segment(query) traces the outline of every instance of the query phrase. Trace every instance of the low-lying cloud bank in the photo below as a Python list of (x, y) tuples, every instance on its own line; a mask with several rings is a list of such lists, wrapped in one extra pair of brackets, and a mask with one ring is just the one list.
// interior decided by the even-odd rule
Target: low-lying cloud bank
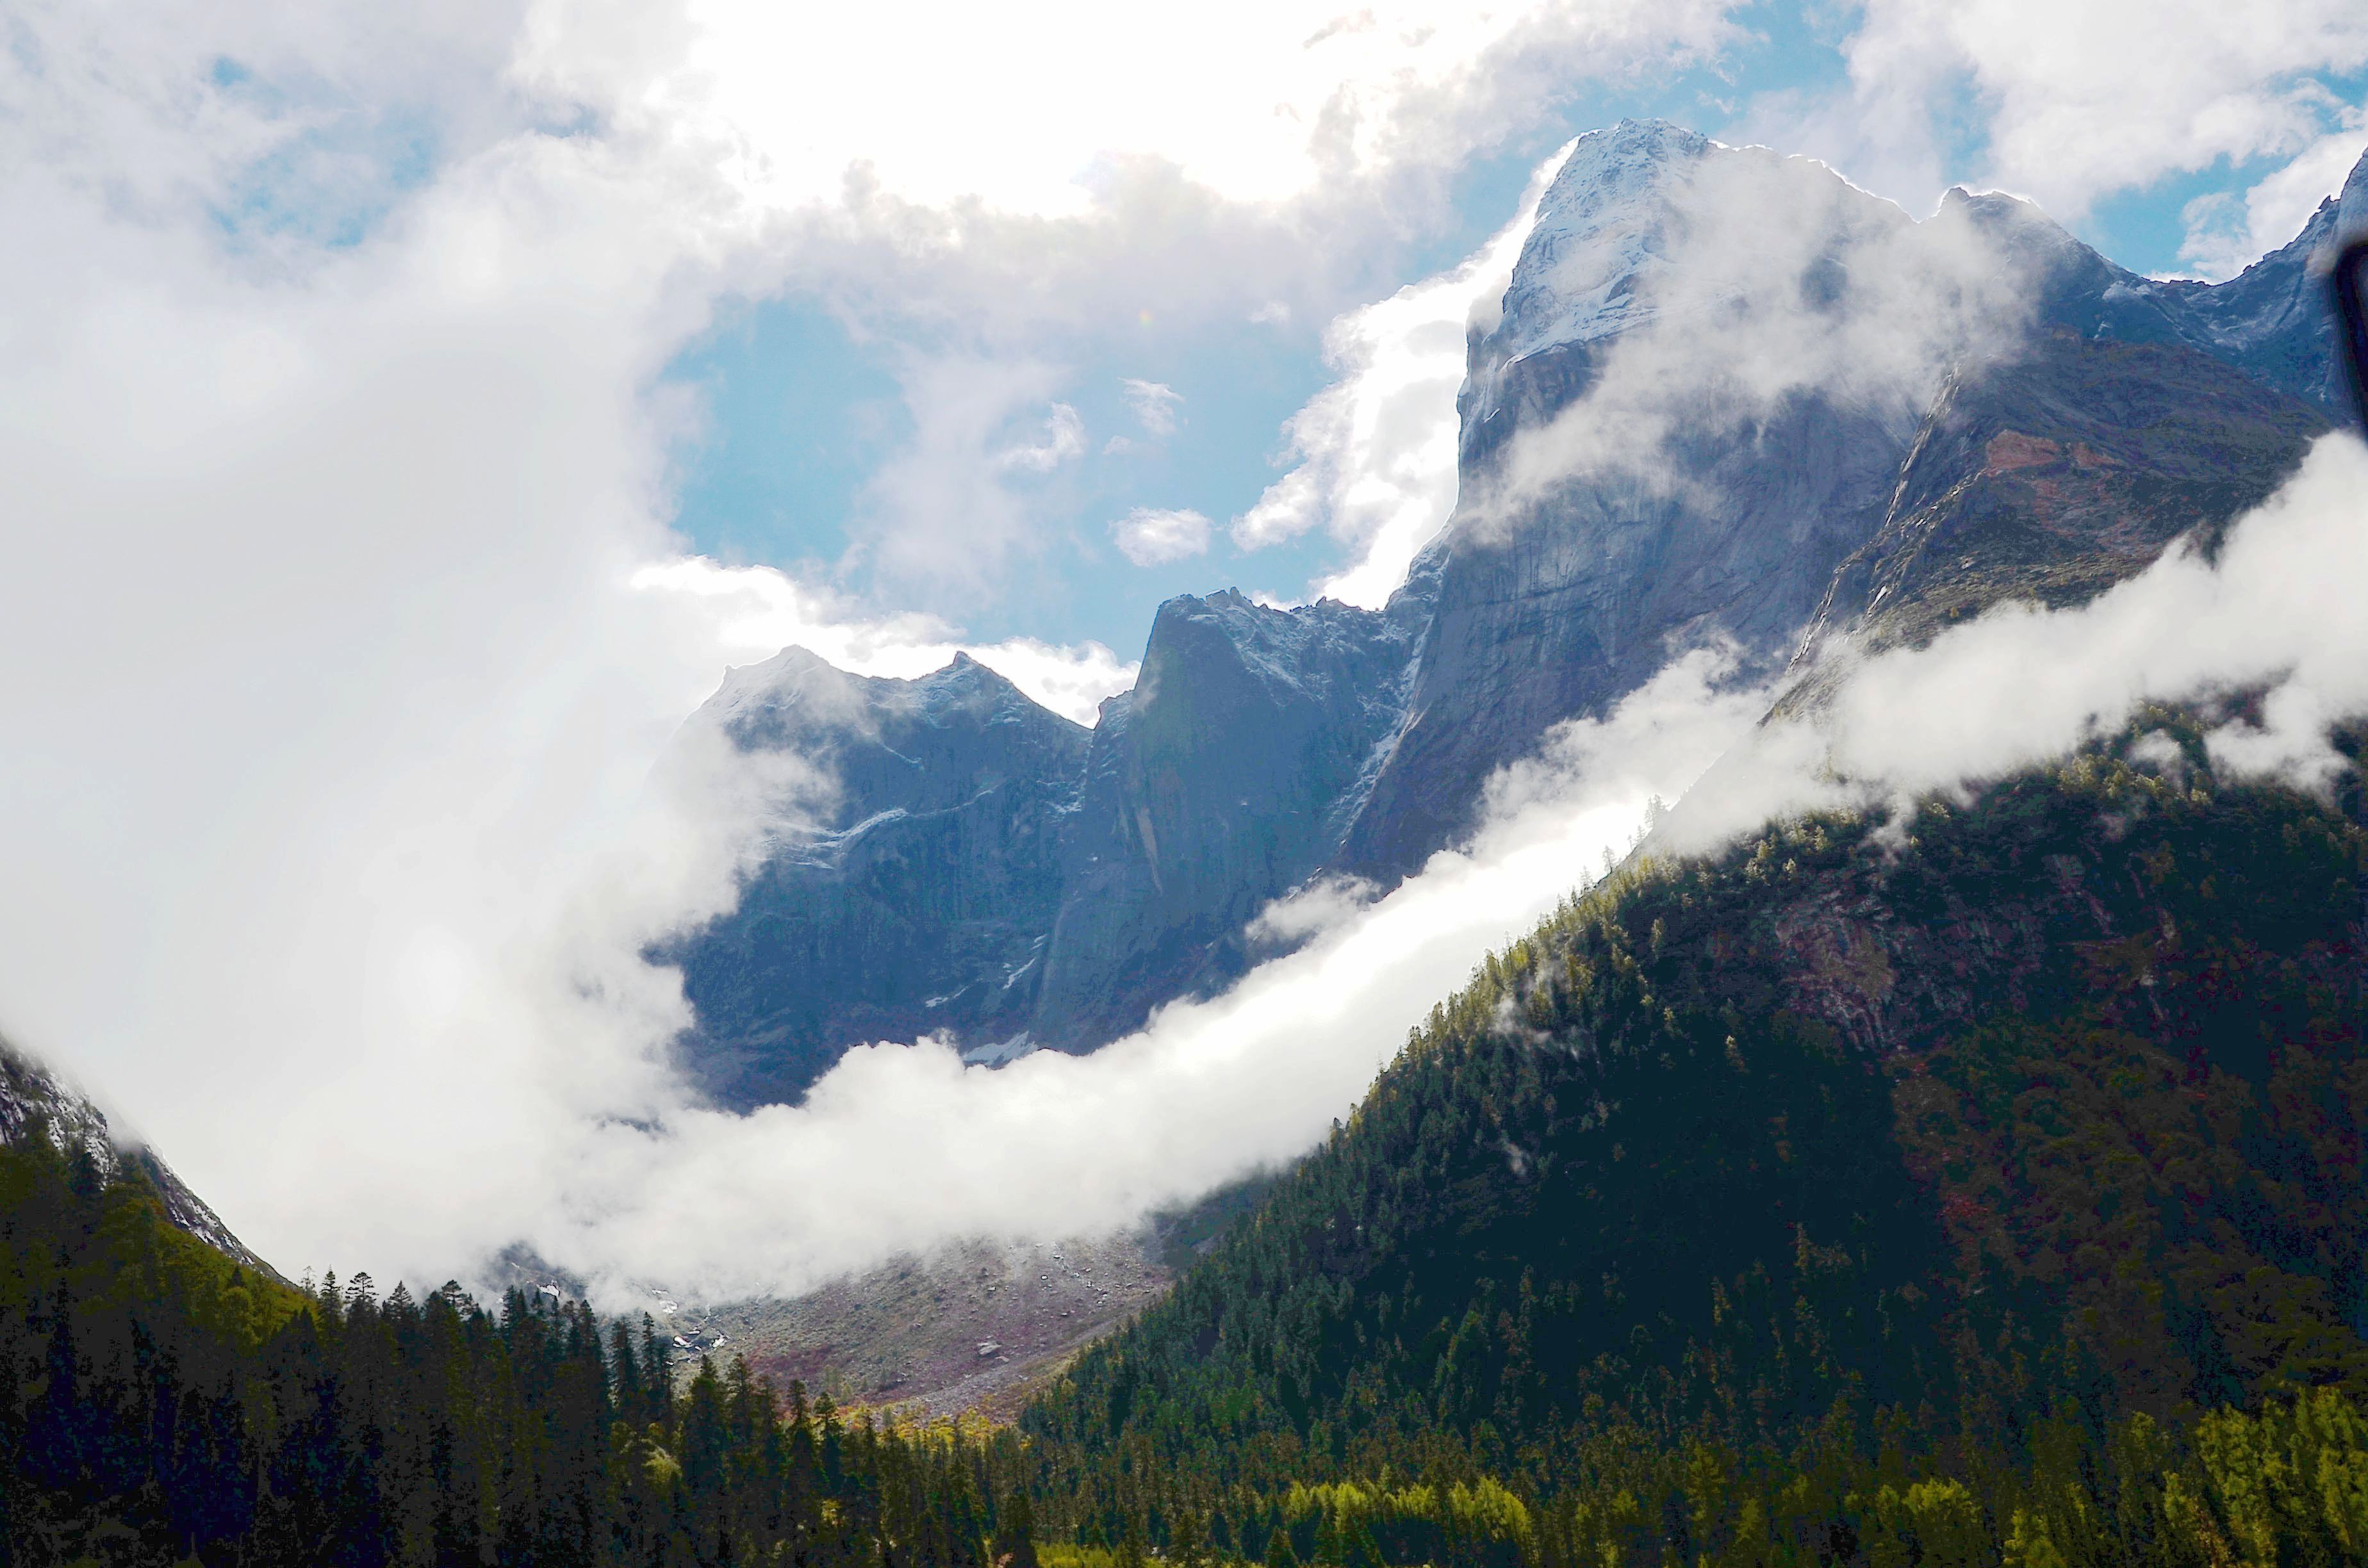
[[(707, 1289), (789, 1287), (960, 1231), (1047, 1233), (1111, 1222), (1317, 1138), (1438, 994), (1629, 841), (1636, 812), (1750, 736), (1759, 697), (1721, 688), (1706, 652), (1503, 782), (1491, 830), (1378, 903), (1324, 893), (1274, 915), (1319, 935), (1218, 1003), (1175, 1010), (1102, 1057), (967, 1073), (934, 1046), (860, 1051), (804, 1109), (725, 1119), (689, 1105), (662, 1052), (687, 1016), (675, 977), (639, 957), (654, 935), (726, 906), (768, 814), (792, 810), (815, 780), (709, 752), (652, 786), (649, 768), (724, 665), (803, 641), (849, 668), (907, 676), (944, 663), (960, 639), (937, 622), (859, 611), (780, 575), (686, 562), (667, 528), (689, 411), (666, 388), (721, 301), (802, 286), (950, 358), (985, 355), (1030, 406), (1060, 393), (1027, 379), (1047, 353), (1133, 337), (1147, 300), (1179, 334), (1269, 306), (1330, 313), (1474, 155), (1526, 134), (1573, 80), (1704, 57), (1729, 35), (1722, 6), (1522, 6), (1434, 37), (1417, 6), (1310, 37), (1330, 9), (1258, 16), (1279, 52), (1212, 99), (1191, 71), (1164, 97), (1077, 72), (1008, 28), (990, 43), (1060, 89), (954, 150), (931, 127), (977, 119), (962, 99), (915, 89), (895, 50), (819, 50), (777, 8), (641, 4), (288, 8), (239, 0), (197, 12), (37, 6), (0, 60), (0, 209), (41, 243), (0, 250), (0, 465), (10, 476), (7, 571), (0, 574), (0, 1028), (98, 1087), (268, 1257), (433, 1281), (518, 1237), (618, 1278), (660, 1274)], [(2103, 668), (2157, 661), (1999, 743), (1916, 754), (1937, 778), (2059, 744), (2132, 690), (2277, 681), (2269, 731), (2224, 734), (2224, 748), (2310, 773), (2312, 711), (2357, 705), (2332, 639), (2355, 637), (2357, 455), (2319, 457), (2262, 557), (2289, 577), (2180, 576), (2223, 636), (2197, 668), (2175, 633), (2118, 649), (2103, 619), (2006, 628), (2014, 650), (2078, 632)], [(1344, 328), (1344, 373), (1370, 378), (1305, 429), (1309, 517), (1362, 552), (1340, 594), (1383, 597), (1450, 494), (1461, 332), (1504, 253)], [(972, 652), (1073, 716), (1128, 675), (1105, 651), (1008, 642)], [(2146, 17), (2179, 68), (2281, 82), (2328, 51), (2315, 43), (2251, 62)], [(1177, 30), (1240, 54), (1232, 29), (1101, 9), (1099, 43)], [(1770, 766), (1732, 820), (1816, 796), (1816, 773)], [(2122, 72), (2113, 85), (2184, 125), (2203, 96)], [(941, 49), (963, 91), (1009, 100), (1004, 76)], [(835, 97), (782, 91), (784, 64), (835, 75)], [(1281, 100), (1308, 110), (1291, 124), (1238, 112)], [(1035, 460), (1074, 448), (1056, 416)], [(1898, 722), (1880, 706), (1844, 739)], [(1863, 788), (1907, 784), (1861, 760)]]
[(2002, 608), (1930, 644), (1865, 661), (1813, 722), (1759, 724), (1775, 690), (1735, 687), (1721, 649), (1688, 651), (1604, 719), (1563, 725), (1538, 759), (1496, 779), (1486, 827), (1377, 902), (1319, 888), (1268, 921), (1317, 937), (1305, 948), (1260, 967), (1224, 998), (1168, 1006), (1140, 1034), (1086, 1059), (1041, 1054), (998, 1071), (966, 1067), (942, 1044), (879, 1045), (853, 1052), (817, 1085), (808, 1104), (736, 1116), (677, 1106), (650, 1122), (609, 1121), (573, 1141), (560, 1167), (566, 1206), (534, 1239), (552, 1255), (611, 1281), (647, 1277), (706, 1294), (794, 1290), (846, 1271), (967, 1236), (1053, 1236), (1110, 1229), (1309, 1147), (1353, 1102), (1435, 1001), (1463, 983), (1485, 950), (1525, 930), (1633, 844), (1652, 797), (1679, 800), (1656, 831), (1665, 853), (1705, 852), (1775, 816), (1836, 805), (1866, 806), (1979, 783), (2067, 751), (2142, 703), (2267, 689), (2259, 726), (2233, 720), (2211, 736), (2219, 766), (2318, 788), (2340, 764), (2326, 739), (2331, 718), (2368, 710), (2368, 621), (2352, 612), (2368, 581), (2368, 449), (2331, 437), (2271, 501), (2232, 528), (2216, 563), (2182, 551), (2080, 609)]
[(2066, 753), (2092, 736), (2114, 730), (2137, 705), (2260, 694), (2259, 723), (2233, 717), (2208, 734), (2214, 767), (2238, 775), (2273, 775), (2303, 790), (2322, 790), (2346, 765), (2328, 739), (2332, 722), (2368, 712), (2368, 620), (2357, 608), (2368, 582), (2368, 450), (2355, 437), (2324, 437), (2285, 486), (2231, 528), (2215, 562), (2182, 546), (2083, 608), (2053, 612), (2025, 605), (2004, 606), (1918, 650), (1899, 650), (1857, 665), (1816, 723), (1768, 726), (1669, 816), (1660, 839), (1674, 853), (1702, 851), (1775, 815), (1835, 804), (1881, 802), (1991, 778)]

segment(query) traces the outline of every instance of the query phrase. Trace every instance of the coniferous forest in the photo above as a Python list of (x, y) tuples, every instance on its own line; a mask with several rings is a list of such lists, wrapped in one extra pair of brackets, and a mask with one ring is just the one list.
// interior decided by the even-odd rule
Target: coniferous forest
[(1083, 1357), (1009, 1426), (899, 1425), (710, 1363), (677, 1369), (653, 1327), (514, 1292), (491, 1310), (450, 1286), (417, 1298), (357, 1278), (306, 1292), (247, 1270), (170, 1226), (135, 1170), (114, 1183), (39, 1138), (0, 1158), (0, 1426), (10, 1563), (836, 1563), (1119, 1568), (1145, 1561), (1573, 1568), (1723, 1563), (2294, 1565), (2368, 1561), (2368, 1058), (2361, 1051), (2361, 834), (2338, 804), (2215, 775), (2195, 723), (2161, 712), (2112, 741), (1966, 798), (1781, 824), (1711, 859), (1639, 857), (1484, 968), (1416, 1033), (1354, 1115), (1222, 1236), (1166, 1301)]
[(1710, 861), (1640, 860), (1487, 965), (1417, 1033), (1349, 1119), (1138, 1324), (1095, 1349), (1023, 1419), (1046, 1483), (1045, 1526), (1095, 1539), (1207, 1530), (1227, 1552), (1272, 1562), (2293, 1563), (2368, 1556), (2368, 1062), (2361, 1052), (2361, 834), (2344, 812), (2286, 790), (2216, 779), (2192, 722), (2160, 712), (2116, 741), (1958, 801), (1774, 825)]
[(0, 1471), (7, 1562), (229, 1564), (982, 1563), (987, 1551), (1033, 1562), (1015, 1442), (942, 1431), (891, 1432), (748, 1377), (744, 1364), (679, 1376), (652, 1324), (600, 1324), (589, 1310), (512, 1291), (490, 1312), (451, 1285), (416, 1300), (403, 1286), (378, 1300), (366, 1275), (307, 1294), (248, 1272), (170, 1226), (138, 1178), (102, 1187), (89, 1161), (53, 1154), (40, 1140), (0, 1156), (6, 1270), (0, 1281)]

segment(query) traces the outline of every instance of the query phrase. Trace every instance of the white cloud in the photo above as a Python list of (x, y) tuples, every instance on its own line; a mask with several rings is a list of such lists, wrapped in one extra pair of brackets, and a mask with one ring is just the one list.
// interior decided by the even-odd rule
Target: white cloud
[(1029, 358), (999, 358), (964, 353), (909, 358), (899, 371), (913, 435), (873, 472), (860, 499), (842, 570), (866, 568), (881, 589), (950, 607), (973, 605), (996, 590), (1006, 569), (1042, 548), (1043, 489), (1085, 449), (1084, 425), (1071, 405), (1049, 398), (1063, 375), (1057, 368)]
[(1458, 266), (1335, 320), (1327, 330), (1325, 353), (1339, 378), (1295, 414), (1285, 427), (1296, 465), (1230, 526), (1235, 545), (1255, 551), (1322, 527), (1358, 553), (1352, 565), (1313, 586), (1312, 594), (1374, 608), (1398, 586), (1415, 552), (1444, 525), (1457, 495), (1458, 426), (1455, 402), (1464, 373), (1467, 328), (1475, 313), (1496, 310), (1534, 218), (1539, 199), (1569, 150), (1566, 146), (1536, 169), (1514, 219)]
[[(678, 1008), (663, 977), (614, 969), (607, 1013), (583, 1019), (582, 1059), (545, 1031), (543, 978), (589, 951), (630, 953), (651, 909), (694, 910), (729, 893), (734, 846), (643, 796), (650, 761), (719, 672), (712, 636), (695, 619), (630, 590), (634, 566), (669, 550), (656, 510), (667, 423), (634, 395), (698, 314), (646, 186), (606, 177), (591, 148), (534, 139), (490, 151), (413, 200), (378, 242), (313, 261), (302, 278), (248, 277), (203, 231), (156, 225), (1, 157), (0, 206), (55, 242), (0, 257), (5, 332), (19, 348), (0, 369), (0, 449), (16, 476), (0, 609), (0, 732), (19, 738), (0, 775), (0, 840), (14, 869), (0, 908), (0, 1025), (104, 1087), (268, 1256), (423, 1258), (484, 1234), (495, 1195), (531, 1180), (570, 1119), (645, 1095), (658, 1074), (633, 1045)], [(579, 876), (610, 879), (578, 906)]]
[(1083, 424), (1073, 406), (1057, 402), (1051, 404), (1042, 441), (1009, 446), (994, 454), (990, 466), (999, 471), (1019, 471), (1045, 474), (1082, 455), (1085, 445)]
[(1206, 552), (1211, 538), (1211, 521), (1199, 512), (1189, 509), (1159, 509), (1138, 507), (1110, 525), (1110, 533), (1121, 552), (1137, 566), (1150, 566), (1189, 558)]
[(1945, 117), (1968, 113), (1987, 129), (1985, 180), (2033, 197), (2061, 219), (2078, 219), (2100, 195), (2147, 184), (2164, 174), (2299, 153), (2328, 130), (2333, 107), (2310, 73), (2352, 71), (2368, 62), (2368, 17), (2351, 0), (2288, 0), (2271, 6), (2228, 6), (2214, 0), (2099, 0), (2070, 7), (2032, 0), (1874, 0), (1844, 48), (1852, 81), (1854, 144), (1833, 149), (1841, 163), (1864, 178), (1907, 163), (1892, 149), (1908, 143), (1927, 158)]
[(1121, 381), (1122, 394), (1144, 431), (1151, 437), (1160, 439), (1173, 435), (1178, 426), (1183, 396), (1164, 383), (1131, 378)]
[(617, 144), (665, 148), (714, 173), (724, 187), (692, 203), (717, 245), (747, 246), (740, 285), (758, 296), (794, 287), (886, 336), (995, 357), (1042, 354), (1047, 334), (1124, 332), (1170, 339), (1266, 308), (1322, 319), (1394, 282), (1407, 241), (1438, 232), (1449, 177), (1473, 159), (1535, 134), (1580, 85), (1706, 57), (1731, 35), (1727, 0), (1524, 0), (1481, 14), (1429, 0), (1370, 9), (1351, 27), (1324, 0), (1180, 11), (1053, 0), (985, 14), (951, 6), (791, 11), (737, 0), (538, 0), (510, 78), (546, 118), (592, 117)]
[(1732, 656), (1715, 646), (1685, 653), (1606, 717), (1560, 726), (1540, 756), (1492, 780), (1487, 822), (1470, 846), (1442, 853), (1386, 897), (1326, 886), (1269, 911), (1260, 924), (1312, 942), (1258, 968), (1226, 996), (1163, 1008), (1144, 1032), (1085, 1059), (1042, 1053), (998, 1071), (965, 1067), (942, 1045), (879, 1045), (851, 1053), (803, 1105), (737, 1117), (677, 1109), (659, 1125), (608, 1125), (576, 1151), (565, 1217), (535, 1238), (553, 1252), (613, 1278), (641, 1272), (711, 1294), (792, 1290), (891, 1256), (967, 1237), (1059, 1235), (1103, 1231), (1309, 1147), (1351, 1104), (1434, 1001), (1462, 983), (1485, 950), (1523, 932), (1638, 840), (1653, 796), (1679, 801), (1656, 829), (1661, 852), (1707, 850), (1778, 815), (1832, 805), (1873, 806), (1999, 777), (2116, 728), (2142, 699), (2205, 699), (2244, 686), (2268, 686), (2263, 728), (2230, 722), (2211, 740), (2219, 766), (2272, 771), (2308, 787), (2336, 766), (2324, 729), (2330, 716), (2368, 712), (2368, 625), (2348, 612), (2368, 584), (2354, 499), (2368, 482), (2368, 451), (2346, 437), (2320, 443), (2291, 484), (2230, 531), (2217, 565), (2178, 552), (2088, 607), (2055, 612), (2010, 607), (1948, 632), (1928, 648), (1869, 659), (1816, 723), (1759, 724), (1772, 690), (1734, 687)]
[(2182, 212), (2187, 233), (2180, 256), (2205, 278), (2231, 278), (2261, 256), (2294, 240), (2323, 199), (2339, 193), (2355, 165), (2368, 153), (2368, 112), (2354, 107), (2339, 115), (2340, 129), (2319, 138), (2271, 175), (2257, 182), (2239, 197), (2221, 192), (2190, 201)]
[(795, 10), (709, 0), (673, 21), (658, 12), (549, 0), (535, 8), (520, 77), (547, 94), (617, 105), (714, 146), (740, 187), (782, 207), (837, 198), (852, 165), (895, 197), (943, 208), (972, 197), (1002, 210), (1075, 215), (1128, 159), (1158, 159), (1231, 201), (1283, 202), (1322, 186), (1371, 179), (1406, 163), (1449, 168), (1508, 132), (1505, 105), (1541, 101), (1576, 79), (1709, 50), (1728, 35), (1719, 6), (1621, 0), (1528, 0), (1487, 9), (1387, 2), (1346, 17), (1326, 0), (1233, 1), (1188, 12), (1057, 0), (987, 12), (951, 5), (902, 12)]

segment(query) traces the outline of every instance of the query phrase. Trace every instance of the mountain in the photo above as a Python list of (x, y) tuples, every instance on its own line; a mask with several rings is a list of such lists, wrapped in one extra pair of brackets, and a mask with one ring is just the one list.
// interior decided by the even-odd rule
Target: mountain
[(1178, 995), (1219, 991), (1249, 965), (1242, 930), (1266, 903), (1300, 884), (1332, 861), (1371, 785), (1377, 749), (1402, 720), (1411, 641), (1424, 607), (1417, 596), (1403, 595), (1382, 613), (1326, 601), (1289, 611), (1260, 606), (1232, 591), (1169, 601), (1157, 611), (1135, 689), (1104, 705), (1064, 856), (1065, 891), (1049, 947), (1043, 1000), (1030, 1035), (1043, 1044), (1088, 1050), (1140, 1025), (1154, 1006)]
[[(2356, 1177), (2368, 1112), (2359, 895), (2368, 835), (2324, 801), (2212, 774), (2198, 722), (2159, 710), (2079, 756), (1950, 801), (1782, 823), (1707, 861), (1644, 860), (1488, 960), (1468, 991), (1442, 1004), (1347, 1122), (1139, 1322), (1095, 1348), (1021, 1419), (1076, 1529), (1144, 1531), (1187, 1513), (1228, 1517), (1238, 1551), (1285, 1528), (1326, 1562), (1414, 1562), (1437, 1546), (1349, 1547), (1322, 1532), (1387, 1526), (1394, 1507), (1446, 1529), (1445, 1510), (1414, 1497), (1383, 1507), (1372, 1488), (1472, 1486), (1495, 1477), (1523, 1501), (1500, 1562), (1775, 1560), (1913, 1561), (1948, 1521), (1906, 1504), (1910, 1485), (1955, 1489), (1949, 1562), (2180, 1562), (2217, 1532), (2341, 1532), (2351, 1516), (2283, 1506), (2248, 1527), (2221, 1408), (2277, 1412), (2301, 1390), (2368, 1395), (2368, 1191)], [(2368, 1475), (2356, 1426), (2317, 1472)], [(2062, 1556), (2014, 1549), (2050, 1530)]]
[[(802, 651), (732, 677), (709, 713), (751, 749), (800, 750), (845, 773), (842, 808), (811, 835), (785, 836), (733, 913), (671, 946), (700, 1020), (678, 1054), (723, 1104), (793, 1097), (850, 1044), (940, 1032), (979, 1061), (1043, 1047), (1087, 1051), (1138, 1026), (1161, 1001), (1221, 989), (1254, 960), (1242, 930), (1264, 902), (1326, 876), (1390, 885), (1471, 832), (1487, 777), (1532, 753), (1557, 722), (1606, 710), (1688, 644), (1728, 639), (1747, 676), (1925, 636), (2007, 596), (2074, 603), (2141, 569), (2180, 535), (2213, 532), (2274, 490), (2334, 407), (2329, 341), (2310, 257), (2351, 210), (2368, 216), (2368, 160), (2294, 241), (2225, 284), (2150, 280), (2115, 266), (2021, 200), (1956, 191), (1922, 224), (1817, 165), (1646, 121), (1582, 136), (1546, 193), (1498, 309), (1474, 324), (1462, 392), (1459, 506), (1385, 608), (1259, 606), (1232, 592), (1171, 600), (1154, 619), (1138, 686), (1079, 732), (967, 660), (913, 683), (837, 677)], [(1746, 409), (1672, 402), (1660, 441), (1505, 497), (1509, 476), (1586, 423), (1620, 358), (1771, 286), (1778, 303), (1844, 336), (1907, 308), (1911, 324), (1986, 301), (1964, 342), (1937, 342), (1930, 364), (1875, 387), (1840, 372)], [(1714, 325), (1707, 359), (1664, 378), (1681, 392), (1729, 376)], [(1715, 237), (1740, 224), (1751, 264), (1731, 278)]]
[[(1342, 868), (1387, 882), (1470, 830), (1484, 779), (1531, 751), (1556, 722), (1601, 712), (1659, 669), (1674, 650), (1717, 633), (1735, 640), (1748, 675), (1769, 672), (1800, 651), (1804, 630), (1838, 631), (1879, 553), (1896, 567), (1903, 537), (1935, 546), (1919, 567), (1923, 597), (1964, 608), (2027, 590), (2063, 603), (2140, 569), (2185, 528), (2223, 523), (2274, 490), (2333, 407), (2324, 302), (2305, 262), (2335, 219), (2330, 202), (2294, 243), (2228, 285), (2158, 284), (2115, 267), (2022, 201), (1952, 192), (1930, 226), (1935, 245), (1964, 245), (1950, 230), (1977, 236), (2031, 319), (2003, 347), (1960, 358), (1918, 409), (1841, 386), (1804, 385), (1752, 419), (1679, 424), (1648, 471), (1583, 472), (1531, 501), (1508, 527), (1495, 498), (1509, 455), (1587, 403), (1622, 346), (1679, 307), (1708, 313), (1729, 301), (1730, 289), (1702, 300), (1679, 264), (1702, 265), (1702, 202), (1748, 203), (1759, 217), (1735, 238), (1790, 231), (1770, 266), (1793, 256), (1810, 304), (1845, 327), (1852, 311), (1882, 309), (1887, 289), (1916, 285), (1918, 224), (1811, 161), (1724, 146), (1665, 123), (1630, 123), (1581, 138), (1543, 198), (1494, 325), (1474, 335), (1462, 394), (1461, 500), (1440, 544), (1434, 612), (1421, 642), (1407, 721), (1349, 838)], [(1728, 368), (1717, 355), (1684, 369), (1704, 381)], [(1969, 531), (1979, 539), (1948, 557), (1937, 546)], [(2032, 458), (2051, 448), (2068, 456), (2059, 469)], [(1977, 424), (2002, 444), (1962, 439)]]
[(2273, 490), (2323, 422), (2309, 406), (2176, 347), (2083, 338), (2058, 328), (2032, 342), (2009, 369), (1952, 381), (1939, 397), (1913, 439), (1879, 525), (1834, 571), (1793, 662), (1805, 673), (1839, 642), (1864, 652), (1921, 643), (1943, 629), (2009, 597), (2057, 606), (2081, 603), (2157, 558), (2175, 539), (2190, 535), (2209, 547), (2223, 526)]
[(1045, 710), (967, 655), (916, 681), (849, 676), (800, 648), (733, 676), (694, 722), (719, 727), (743, 752), (802, 756), (837, 783), (831, 804), (814, 823), (784, 830), (731, 914), (658, 952), (680, 965), (699, 1024), (677, 1051), (709, 1093), (730, 1106), (794, 1098), (851, 1044), (941, 1033), (976, 1060), (997, 1061), (1041, 1044), (1088, 1050), (1138, 1026), (1158, 1002), (1229, 983), (1248, 962), (1241, 929), (1265, 903), (1313, 875), (1335, 855), (1382, 742), (1398, 722), (1418, 597), (1380, 613), (1330, 602), (1281, 611), (1228, 592), (1162, 606), (1133, 690), (1107, 702), (1092, 733)]
[(782, 831), (776, 849), (744, 886), (736, 912), (662, 955), (678, 961), (700, 1024), (678, 1055), (719, 1100), (743, 1105), (796, 1098), (850, 1044), (944, 1032), (971, 1044), (1019, 1036), (1033, 1019), (1043, 951), (1063, 896), (1060, 842), (1087, 757), (1088, 732), (1037, 705), (989, 668), (960, 654), (944, 669), (913, 681), (852, 676), (794, 647), (764, 665), (736, 672), (696, 722), (718, 726), (744, 752), (781, 754), (811, 763), (834, 787), (814, 820)]
[(143, 1142), (119, 1140), (103, 1111), (86, 1096), (65, 1085), (51, 1072), (5, 1042), (0, 1042), (0, 1149), (19, 1150), (41, 1142), (70, 1161), (83, 1162), (96, 1183), (138, 1182), (154, 1195), (169, 1224), (245, 1267), (277, 1281), (279, 1274), (241, 1243), (216, 1213)]

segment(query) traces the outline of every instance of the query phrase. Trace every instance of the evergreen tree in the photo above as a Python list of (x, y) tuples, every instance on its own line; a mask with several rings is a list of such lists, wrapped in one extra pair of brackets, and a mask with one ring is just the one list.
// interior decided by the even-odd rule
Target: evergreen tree
[(994, 1568), (1039, 1568), (1035, 1541), (1034, 1512), (1025, 1487), (1014, 1488), (998, 1511), (997, 1527), (992, 1544)]

